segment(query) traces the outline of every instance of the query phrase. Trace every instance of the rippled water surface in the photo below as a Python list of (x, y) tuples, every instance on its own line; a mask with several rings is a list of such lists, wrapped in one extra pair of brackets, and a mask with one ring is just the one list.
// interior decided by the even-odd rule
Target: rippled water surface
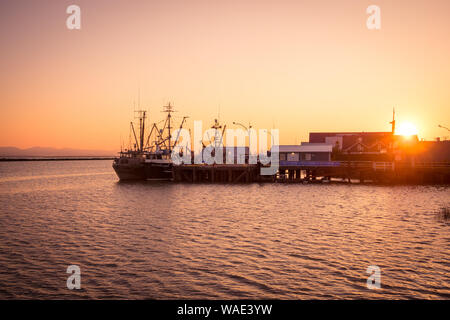
[[(208, 298), (212, 299), (247, 298), (317, 299), (332, 298), (427, 298), (450, 299), (450, 222), (437, 217), (436, 211), (450, 205), (450, 188), (443, 186), (300, 185), (295, 184), (199, 185), (146, 182), (119, 183), (111, 167), (111, 161), (60, 161), (56, 162), (0, 162), (0, 298), (166, 298)], [(366, 286), (366, 269), (370, 264), (381, 267), (381, 290), (369, 290)], [(67, 290), (68, 265), (78, 265), (81, 269), (81, 290)]]

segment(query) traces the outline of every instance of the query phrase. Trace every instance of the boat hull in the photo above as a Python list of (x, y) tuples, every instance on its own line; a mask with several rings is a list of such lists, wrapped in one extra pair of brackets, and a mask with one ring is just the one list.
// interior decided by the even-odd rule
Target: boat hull
[(144, 167), (141, 165), (131, 165), (117, 164), (113, 164), (113, 167), (117, 175), (120, 180), (144, 180), (146, 179), (146, 175)]
[(138, 164), (122, 163), (117, 163), (113, 163), (113, 167), (116, 173), (120, 180), (172, 180), (172, 163), (150, 162), (142, 162)]

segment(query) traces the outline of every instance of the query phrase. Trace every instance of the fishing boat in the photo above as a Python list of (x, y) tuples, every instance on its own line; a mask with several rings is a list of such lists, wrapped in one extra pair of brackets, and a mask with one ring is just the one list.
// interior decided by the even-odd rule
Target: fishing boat
[[(130, 134), (134, 139), (134, 144), (126, 150), (121, 150), (118, 157), (113, 160), (113, 167), (120, 180), (172, 180), (172, 168), (173, 164), (171, 158), (172, 151), (178, 140), (178, 135), (172, 145), (172, 114), (175, 110), (170, 103), (163, 107), (163, 112), (168, 113), (163, 125), (160, 129), (157, 123), (153, 123), (150, 131), (147, 137), (145, 131), (147, 112), (143, 110), (138, 111), (139, 127), (138, 135), (136, 135), (135, 127), (133, 122), (130, 123)], [(187, 118), (183, 117), (180, 127), (181, 130)]]

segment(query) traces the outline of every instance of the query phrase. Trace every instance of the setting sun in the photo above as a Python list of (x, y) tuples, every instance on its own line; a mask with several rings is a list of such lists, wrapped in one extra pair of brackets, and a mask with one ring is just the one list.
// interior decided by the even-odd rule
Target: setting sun
[(396, 131), (397, 136), (398, 135), (407, 136), (417, 135), (418, 133), (418, 131), (415, 125), (409, 122), (403, 122), (401, 123), (400, 123)]

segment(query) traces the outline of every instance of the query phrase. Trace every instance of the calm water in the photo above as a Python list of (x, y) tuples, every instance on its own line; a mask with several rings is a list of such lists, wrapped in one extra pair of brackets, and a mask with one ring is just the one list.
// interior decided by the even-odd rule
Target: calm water
[[(0, 163), (0, 298), (188, 298), (281, 298), (285, 299), (362, 298), (450, 298), (450, 222), (439, 219), (435, 211), (450, 204), (450, 188), (442, 186), (292, 185), (277, 184), (227, 185), (203, 185), (152, 183), (119, 183), (111, 167), (111, 161), (64, 161), (60, 162), (22, 162)], [(381, 289), (377, 291), (366, 289), (366, 269), (370, 264), (381, 267)], [(66, 267), (77, 264), (81, 269), (81, 290), (68, 291)]]

